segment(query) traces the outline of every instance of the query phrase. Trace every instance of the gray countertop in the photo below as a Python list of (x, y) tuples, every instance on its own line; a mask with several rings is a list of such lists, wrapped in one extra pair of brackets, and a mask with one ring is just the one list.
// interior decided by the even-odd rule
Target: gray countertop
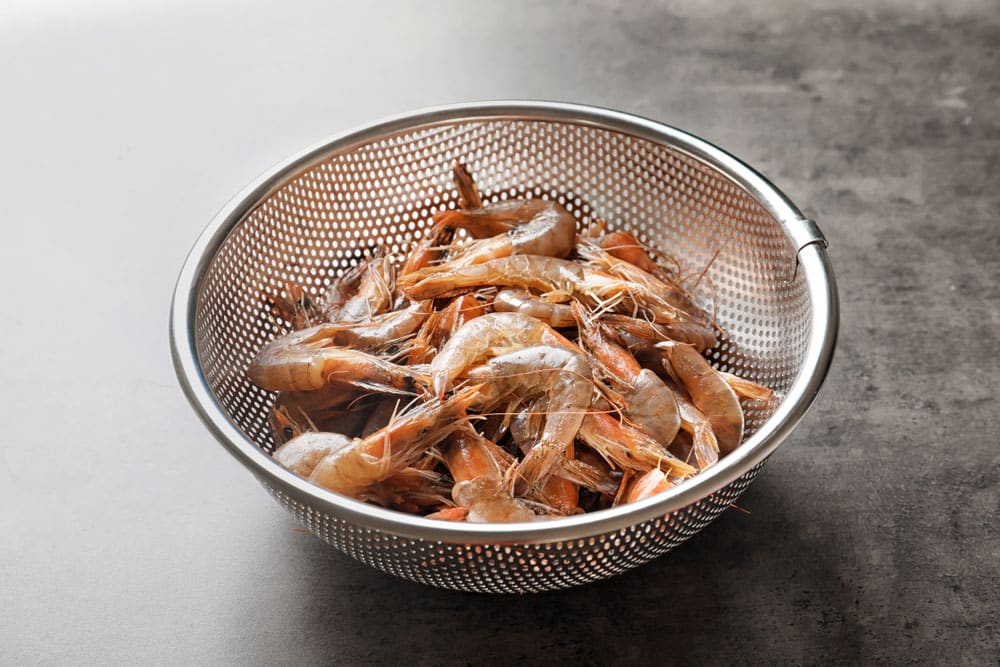
[[(0, 192), (3, 232), (0, 255), (5, 311), (0, 339), (0, 397), (4, 418), (0, 465), (0, 664), (375, 664), (406, 660), (421, 664), (531, 661), (729, 663), (900, 662), (994, 664), (1000, 651), (997, 512), (1000, 507), (997, 384), (1000, 361), (1000, 17), (993, 2), (846, 2), (827, 10), (808, 10), (789, 0), (750, 9), (728, 2), (447, 3), (377, 4), (97, 3), (12, 3), (0, 13)], [(670, 555), (615, 579), (554, 594), (504, 598), (452, 593), (395, 580), (339, 554), (302, 530), (210, 436), (184, 400), (173, 375), (167, 344), (167, 309), (176, 271), (200, 230), (229, 197), (270, 165), (323, 137), (384, 115), (447, 102), (491, 98), (547, 98), (598, 104), (655, 118), (710, 139), (759, 168), (823, 227), (840, 284), (843, 322), (837, 359), (814, 409), (741, 500), (740, 505)]]

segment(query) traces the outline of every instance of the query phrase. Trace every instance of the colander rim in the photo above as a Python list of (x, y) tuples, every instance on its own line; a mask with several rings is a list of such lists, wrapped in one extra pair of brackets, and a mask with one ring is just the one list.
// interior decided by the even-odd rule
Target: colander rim
[[(839, 305), (835, 279), (824, 242), (815, 225), (774, 185), (746, 163), (713, 144), (670, 125), (620, 111), (583, 104), (546, 101), (511, 100), (460, 103), (417, 110), (369, 123), (328, 138), (272, 167), (232, 198), (203, 230), (184, 261), (173, 294), (170, 311), (170, 345), (175, 371), (185, 396), (208, 429), (224, 447), (266, 485), (313, 509), (356, 526), (406, 538), (456, 544), (531, 544), (584, 539), (617, 531), (675, 512), (718, 491), (759, 465), (788, 437), (815, 399), (831, 364), (839, 325)], [(459, 121), (520, 120), (563, 122), (599, 127), (665, 145), (720, 170), (762, 204), (781, 224), (788, 238), (799, 246), (797, 271), (803, 271), (813, 315), (810, 336), (802, 366), (781, 405), (753, 436), (717, 464), (659, 496), (612, 509), (532, 523), (476, 524), (437, 521), (380, 508), (328, 491), (287, 470), (258, 448), (228, 417), (213, 396), (199, 363), (195, 343), (195, 309), (206, 268), (232, 229), (269, 194), (291, 178), (334, 154), (385, 136), (424, 127)]]

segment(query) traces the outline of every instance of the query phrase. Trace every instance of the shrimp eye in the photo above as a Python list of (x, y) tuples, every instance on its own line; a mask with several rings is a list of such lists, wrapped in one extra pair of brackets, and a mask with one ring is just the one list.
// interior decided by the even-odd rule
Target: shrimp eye
[(293, 437), (294, 433), (293, 429), (289, 426), (285, 426), (283, 429), (283, 433), (285, 437), (289, 439)]

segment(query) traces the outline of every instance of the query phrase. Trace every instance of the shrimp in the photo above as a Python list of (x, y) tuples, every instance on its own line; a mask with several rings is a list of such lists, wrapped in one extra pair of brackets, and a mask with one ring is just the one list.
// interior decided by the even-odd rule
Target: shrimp
[(406, 467), (386, 479), (374, 483), (358, 494), (358, 498), (384, 507), (414, 514), (418, 514), (427, 509), (449, 504), (451, 486), (445, 475), (432, 471)]
[(392, 304), (396, 282), (395, 268), (389, 257), (381, 256), (370, 261), (361, 279), (356, 293), (347, 300), (337, 315), (337, 321), (361, 321), (368, 320), (384, 311)]
[(490, 313), (471, 320), (458, 329), (448, 340), (430, 363), (433, 390), (438, 397), (442, 397), (454, 380), (468, 368), (502, 352), (537, 345), (576, 347), (546, 324), (528, 316), (515, 313)]
[(301, 476), (308, 478), (323, 459), (330, 454), (350, 445), (353, 439), (340, 433), (307, 431), (296, 436), (279, 447), (271, 456), (284, 467)]
[(663, 472), (658, 469), (653, 469), (637, 477), (633, 478), (628, 485), (624, 497), (624, 502), (631, 503), (647, 498), (672, 488), (674, 484)]
[(369, 265), (370, 258), (365, 258), (346, 270), (342, 275), (338, 277), (328, 286), (319, 300), (318, 305), (322, 312), (322, 321), (335, 321), (339, 319), (341, 310), (358, 289), (359, 284)]
[(418, 241), (414, 245), (398, 274), (398, 279), (425, 268), (442, 255), (442, 248), (451, 243), (454, 229), (444, 224), (435, 223), (427, 230), (422, 238)]
[[(592, 462), (576, 458), (576, 451), (572, 447), (567, 450), (566, 456), (559, 464), (559, 469), (549, 481), (542, 494), (547, 500), (554, 497), (568, 498), (576, 493), (568, 489), (548, 488), (553, 482), (566, 481), (599, 493), (614, 493), (618, 483), (602, 460), (598, 459), (603, 467), (599, 467)], [(527, 453), (539, 439), (545, 413), (532, 404), (517, 413), (510, 420), (510, 432), (514, 441), (522, 452)], [(569, 508), (575, 508), (578, 499), (569, 503)], [(558, 502), (551, 503), (558, 506)]]
[(497, 202), (474, 210), (445, 211), (435, 215), (435, 222), (454, 228), (467, 229), (477, 240), (464, 247), (458, 255), (443, 266), (456, 267), (477, 264), (493, 259), (517, 255), (542, 255), (556, 257), (567, 257), (574, 249), (577, 223), (573, 215), (558, 203), (539, 199), (528, 199)]
[(427, 384), (427, 376), (414, 367), (404, 367), (360, 351), (328, 346), (331, 341), (323, 324), (274, 339), (265, 345), (251, 363), (247, 373), (251, 380), (261, 388), (274, 391), (305, 391), (322, 389), (332, 383), (346, 384), (359, 389), (394, 393), (414, 393)]
[(700, 352), (710, 349), (717, 344), (716, 332), (709, 326), (687, 321), (678, 321), (661, 324), (657, 324), (644, 319), (615, 313), (609, 313), (602, 316), (602, 321), (616, 330), (634, 336), (634, 340), (630, 341), (628, 347), (632, 349), (649, 346), (668, 339), (691, 344)]
[(582, 238), (576, 250), (584, 259), (610, 274), (641, 287), (649, 293), (653, 294), (680, 312), (674, 319), (691, 320), (705, 324), (711, 320), (707, 313), (698, 306), (689, 292), (671, 280), (665, 281), (635, 265), (627, 261), (620, 260), (599, 246)]
[[(475, 288), (491, 285), (527, 289), (575, 298), (598, 308), (622, 307), (629, 311), (641, 309), (647, 312), (658, 322), (678, 320), (678, 311), (645, 286), (627, 281), (590, 266), (558, 258), (529, 255), (520, 255), (497, 259), (471, 266), (446, 269), (431, 273), (417, 282), (407, 282), (403, 288), (410, 298), (420, 299), (461, 294)], [(408, 277), (410, 281), (420, 277), (418, 273)]]
[(742, 441), (744, 426), (744, 416), (736, 394), (715, 368), (691, 346), (668, 341), (664, 341), (653, 346), (664, 353), (664, 359), (669, 363), (665, 367), (668, 373), (677, 378), (687, 391), (693, 403), (706, 417), (718, 442), (719, 448), (724, 455), (734, 450)]
[(530, 491), (540, 491), (573, 441), (590, 404), (594, 389), (590, 364), (580, 351), (546, 344), (518, 350), (491, 358), (487, 364), (472, 369), (466, 374), (472, 382), (482, 385), (474, 406), (480, 409), (488, 409), (513, 394), (523, 399), (538, 397), (536, 404), (545, 415), (544, 423), (536, 443), (507, 477), (512, 481), (524, 481)]
[(400, 340), (416, 331), (431, 313), (433, 305), (432, 300), (413, 301), (404, 309), (383, 313), (362, 321), (346, 321), (325, 324), (322, 328), (331, 345), (350, 347), (367, 351), (374, 350)]
[(493, 302), (494, 309), (499, 312), (516, 312), (536, 318), (556, 328), (563, 328), (575, 326), (576, 322), (570, 306), (566, 304), (548, 302), (524, 290), (502, 289), (496, 295)]
[(581, 340), (604, 377), (609, 380), (614, 391), (622, 396), (629, 416), (642, 430), (665, 446), (671, 442), (679, 430), (680, 419), (673, 393), (654, 372), (643, 368), (631, 353), (612, 340), (607, 329), (589, 317), (578, 303), (574, 303), (573, 310), (578, 321)]
[(473, 429), (467, 427), (459, 430), (450, 436), (444, 448), (443, 454), (445, 464), (455, 481), (451, 497), (457, 505), (468, 509), (466, 520), (473, 522), (515, 522), (536, 520), (536, 515), (524, 502), (514, 498), (505, 487), (503, 481), (504, 473), (514, 462), (512, 457), (492, 442), (476, 433)]
[(421, 404), (394, 419), (388, 425), (365, 438), (355, 438), (347, 444), (338, 441), (341, 446), (327, 454), (312, 472), (309, 479), (323, 487), (348, 496), (356, 496), (374, 483), (388, 478), (410, 465), (420, 457), (425, 450), (443, 440), (467, 422), (466, 409), (479, 395), (479, 387), (467, 387), (444, 401), (433, 399)]
[(421, 363), (429, 363), (437, 352), (448, 338), (463, 325), (468, 321), (486, 313), (486, 304), (467, 294), (456, 298), (443, 309), (433, 313), (428, 317), (409, 347), (408, 363), (412, 364)]
[(614, 257), (630, 263), (652, 275), (662, 280), (672, 280), (672, 276), (650, 257), (650, 249), (638, 241), (633, 234), (623, 231), (613, 231), (605, 234), (599, 238), (598, 245)]
[(675, 391), (675, 396), (681, 421), (681, 429), (691, 437), (689, 452), (694, 456), (699, 469), (704, 469), (718, 461), (720, 448), (711, 424), (708, 418), (685, 396), (679, 391)]
[(605, 460), (619, 469), (645, 472), (651, 469), (666, 466), (676, 477), (685, 477), (696, 472), (695, 468), (675, 457), (660, 444), (638, 429), (621, 422), (606, 412), (591, 409), (585, 416), (578, 432), (578, 437)]

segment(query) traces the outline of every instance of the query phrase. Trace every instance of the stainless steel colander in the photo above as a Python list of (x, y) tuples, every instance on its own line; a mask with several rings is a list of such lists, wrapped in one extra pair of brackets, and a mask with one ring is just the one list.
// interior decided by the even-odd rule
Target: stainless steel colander
[[(622, 573), (678, 546), (721, 514), (753, 481), (766, 460), (797, 424), (818, 392), (832, 358), (838, 324), (837, 293), (822, 234), (780, 191), (742, 162), (702, 140), (665, 125), (618, 112), (570, 104), (530, 102), (460, 104), (396, 117), (344, 134), (296, 156), (267, 173), (230, 202), (202, 233), (181, 270), (172, 306), (171, 341), (176, 372), (192, 405), (218, 440), (307, 528), (331, 545), (372, 566), (404, 578), (441, 587), (482, 592), (526, 592), (569, 587)], [(529, 524), (485, 525), (434, 521), (381, 509), (326, 491), (284, 469), (270, 458), (273, 445), (266, 420), (273, 397), (246, 379), (247, 365), (263, 343), (282, 333), (260, 297), (291, 280), (316, 292), (373, 246), (387, 246), (392, 253), (403, 252), (428, 224), (433, 212), (458, 205), (449, 172), (456, 159), (469, 165), (487, 200), (530, 196), (557, 199), (585, 225), (598, 216), (671, 254), (693, 276), (711, 263), (697, 290), (706, 303), (714, 303), (728, 337), (709, 353), (713, 364), (780, 391), (784, 400), (767, 411), (748, 407), (746, 443), (715, 466), (656, 498), (601, 512)]]

